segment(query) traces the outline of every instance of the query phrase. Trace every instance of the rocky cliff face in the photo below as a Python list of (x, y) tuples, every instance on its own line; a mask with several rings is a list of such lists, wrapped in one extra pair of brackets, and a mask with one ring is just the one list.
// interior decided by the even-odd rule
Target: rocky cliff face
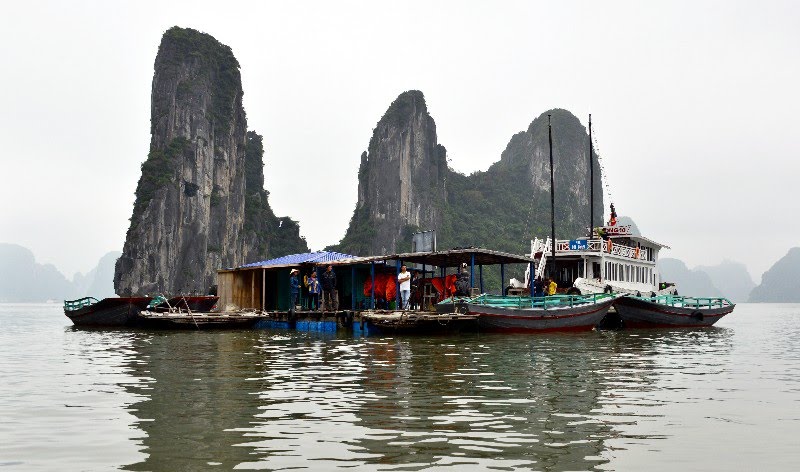
[[(466, 176), (447, 168), (445, 148), (437, 142), (434, 121), (427, 112), (422, 92), (412, 91), (401, 94), (392, 104), (374, 131), (368, 152), (362, 155), (359, 177), (358, 203), (346, 235), (336, 249), (357, 254), (379, 254), (410, 249), (410, 234), (416, 230), (436, 230), (439, 249), (457, 246), (483, 246), (520, 253), (528, 252), (532, 236), (546, 237), (550, 232), (550, 189), (547, 114), (552, 114), (556, 193), (555, 197), (557, 237), (573, 237), (584, 235), (589, 225), (589, 184), (588, 137), (585, 129), (577, 118), (566, 110), (552, 110), (535, 119), (526, 131), (514, 135), (499, 160), (486, 171)], [(600, 169), (595, 155), (595, 225), (602, 224), (603, 204)]]
[(349, 228), (339, 247), (344, 248), (354, 254), (381, 254), (394, 251), (404, 243), (409, 242), (411, 233), (420, 229), (437, 228), (442, 224), (442, 209), (446, 196), (445, 178), (447, 174), (446, 151), (437, 141), (435, 122), (428, 112), (423, 95), (418, 91), (409, 91), (398, 96), (378, 123), (369, 142), (368, 151), (362, 154), (359, 170), (358, 202)]
[(279, 219), (270, 211), (263, 185), (263, 148), (260, 135), (247, 132), (246, 116), (242, 104), (243, 93), (238, 63), (229, 47), (221, 44), (209, 35), (192, 30), (173, 27), (164, 34), (155, 62), (151, 99), (151, 142), (149, 155), (142, 165), (142, 175), (137, 186), (133, 213), (122, 255), (117, 263), (114, 278), (115, 289), (119, 295), (138, 294), (204, 292), (216, 282), (216, 269), (234, 266), (271, 255), (275, 246), (300, 250), (308, 249), (296, 224), (287, 218)]

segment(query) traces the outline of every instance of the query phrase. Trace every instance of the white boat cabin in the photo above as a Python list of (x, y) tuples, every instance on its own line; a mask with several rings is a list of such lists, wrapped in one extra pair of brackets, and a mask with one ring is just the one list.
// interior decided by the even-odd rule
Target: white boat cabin
[(631, 234), (630, 226), (611, 226), (597, 229), (595, 238), (580, 238), (572, 240), (557, 240), (555, 244), (556, 273), (553, 272), (552, 250), (549, 237), (546, 241), (537, 239), (532, 242), (532, 254), (537, 261), (536, 276), (545, 276), (554, 278), (559, 287), (571, 288), (573, 294), (577, 289), (583, 294), (613, 291), (613, 292), (648, 295), (652, 293), (659, 294), (672, 293), (676, 290), (672, 284), (662, 284), (656, 266), (659, 251), (667, 246), (638, 235)]

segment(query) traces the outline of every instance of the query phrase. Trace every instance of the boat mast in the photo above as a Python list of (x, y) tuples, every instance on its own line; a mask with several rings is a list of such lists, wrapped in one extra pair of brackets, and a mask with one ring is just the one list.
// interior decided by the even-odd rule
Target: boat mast
[(554, 192), (554, 174), (552, 138), (551, 115), (548, 113), (548, 136), (549, 148), (550, 170), (551, 208), (551, 251), (553, 263), (551, 275), (551, 279), (555, 280), (556, 274), (556, 267), (555, 246), (556, 242), (555, 237)]
[(592, 131), (591, 114), (589, 114), (589, 120), (588, 124), (589, 134), (589, 162), (590, 196), (590, 213), (589, 238), (591, 239), (593, 235), (594, 207), (594, 190), (593, 167), (593, 154), (592, 135)]

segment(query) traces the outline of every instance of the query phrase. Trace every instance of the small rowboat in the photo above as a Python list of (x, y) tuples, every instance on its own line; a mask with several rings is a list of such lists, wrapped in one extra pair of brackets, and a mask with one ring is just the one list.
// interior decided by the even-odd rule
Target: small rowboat
[(604, 317), (613, 303), (618, 299), (617, 295), (601, 293), (588, 295), (557, 295), (542, 297), (525, 297), (482, 295), (469, 300), (467, 304), (467, 313), (477, 315), (479, 329), (483, 331), (518, 332), (580, 331), (593, 329)]
[(624, 296), (617, 301), (615, 308), (621, 319), (625, 328), (680, 327), (702, 327), (711, 326), (724, 316), (732, 312), (736, 305), (725, 298), (710, 298), (688, 297), (673, 295), (660, 295), (662, 296), (650, 297)]

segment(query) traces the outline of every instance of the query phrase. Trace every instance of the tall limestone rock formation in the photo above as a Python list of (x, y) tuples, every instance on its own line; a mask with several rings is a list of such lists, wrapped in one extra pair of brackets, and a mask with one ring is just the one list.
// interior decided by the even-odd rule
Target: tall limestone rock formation
[[(550, 174), (547, 114), (551, 115), (553, 142), (556, 238), (571, 238), (586, 235), (590, 225), (589, 188), (588, 134), (578, 119), (567, 110), (555, 109), (543, 113), (532, 122), (527, 130), (514, 135), (496, 163), (484, 172), (478, 172), (466, 176), (450, 170), (448, 177), (448, 217), (441, 233), (445, 247), (458, 246), (479, 246), (499, 249), (520, 254), (530, 252), (530, 238), (550, 236)], [(600, 168), (597, 157), (594, 153), (594, 227), (603, 223), (603, 200)]]
[(445, 178), (447, 174), (446, 149), (437, 143), (435, 122), (428, 112), (423, 95), (418, 91), (409, 91), (401, 94), (391, 105), (375, 128), (367, 152), (362, 153), (359, 171), (358, 202), (348, 230), (339, 246), (354, 254), (381, 254), (394, 251), (408, 241), (412, 233), (422, 228), (439, 228), (442, 222), (442, 210), (446, 196)]
[[(427, 112), (422, 92), (412, 91), (401, 94), (392, 104), (373, 132), (368, 152), (362, 155), (359, 177), (358, 202), (346, 235), (334, 249), (361, 255), (388, 253), (409, 250), (410, 234), (416, 230), (436, 230), (439, 249), (468, 246), (479, 246), (521, 253), (529, 252), (531, 237), (546, 237), (550, 232), (550, 180), (547, 115), (552, 115), (557, 237), (575, 237), (585, 234), (589, 225), (589, 182), (588, 137), (586, 130), (577, 118), (566, 110), (557, 109), (546, 112), (534, 120), (527, 130), (514, 135), (499, 160), (486, 171), (465, 176), (448, 168), (445, 148), (437, 142), (434, 121)], [(595, 155), (595, 225), (602, 225), (603, 203), (600, 168)]]
[(261, 136), (247, 131), (239, 66), (229, 47), (219, 43), (211, 36), (194, 30), (174, 27), (164, 33), (155, 62), (151, 99), (151, 144), (147, 160), (143, 163), (130, 225), (122, 255), (117, 262), (114, 277), (114, 288), (119, 295), (138, 294), (204, 292), (215, 283), (217, 269), (234, 266), (280, 253), (308, 250), (296, 223), (288, 218), (278, 218), (271, 212), (263, 185), (263, 148)]

